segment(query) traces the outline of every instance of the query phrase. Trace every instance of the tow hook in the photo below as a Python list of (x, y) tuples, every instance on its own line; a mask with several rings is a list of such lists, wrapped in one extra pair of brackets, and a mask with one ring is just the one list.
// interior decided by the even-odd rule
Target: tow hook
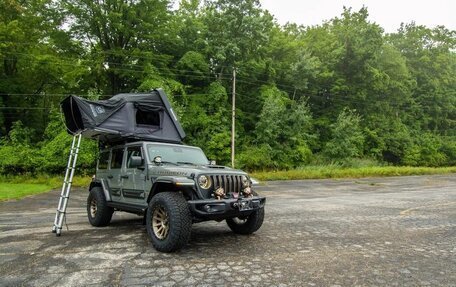
[(233, 203), (233, 207), (242, 211), (243, 210), (247, 209), (249, 206), (249, 202), (247, 201), (239, 201), (241, 202), (237, 202)]

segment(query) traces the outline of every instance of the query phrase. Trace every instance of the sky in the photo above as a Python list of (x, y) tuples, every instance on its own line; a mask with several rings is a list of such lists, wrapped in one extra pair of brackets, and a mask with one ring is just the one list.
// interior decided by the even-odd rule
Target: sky
[(320, 24), (325, 20), (329, 20), (341, 14), (343, 10), (343, 6), (352, 7), (354, 11), (358, 11), (364, 4), (368, 9), (370, 21), (375, 22), (381, 26), (388, 33), (395, 32), (400, 26), (401, 22), (408, 23), (414, 21), (420, 25), (424, 25), (431, 28), (440, 25), (444, 25), (447, 29), (456, 30), (456, 0), (348, 0), (260, 0), (262, 8), (266, 9), (277, 19), (280, 24), (284, 24), (290, 22), (307, 26)]

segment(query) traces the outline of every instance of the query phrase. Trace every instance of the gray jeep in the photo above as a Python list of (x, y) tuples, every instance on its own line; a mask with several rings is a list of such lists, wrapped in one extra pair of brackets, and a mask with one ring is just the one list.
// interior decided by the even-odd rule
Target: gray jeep
[(163, 252), (171, 252), (183, 247), (189, 241), (192, 223), (210, 220), (220, 221), (225, 220), (232, 231), (239, 234), (251, 234), (261, 227), (264, 217), (265, 197), (258, 196), (252, 189), (252, 181), (245, 172), (210, 163), (201, 148), (177, 144), (138, 141), (106, 148), (100, 152), (96, 173), (90, 185), (90, 190), (87, 202), (87, 211), (90, 224), (94, 226), (105, 226), (109, 224), (114, 211), (124, 211), (144, 216), (147, 231), (155, 248)]

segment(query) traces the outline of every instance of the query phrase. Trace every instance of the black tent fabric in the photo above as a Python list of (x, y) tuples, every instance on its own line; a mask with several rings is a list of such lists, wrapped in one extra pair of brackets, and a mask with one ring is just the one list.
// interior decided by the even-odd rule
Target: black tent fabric
[(107, 100), (92, 101), (76, 96), (69, 96), (61, 102), (61, 107), (63, 111), (68, 132), (73, 135), (80, 133), (85, 137), (99, 140), (106, 143), (115, 142), (126, 140), (145, 140), (176, 143), (181, 143), (185, 137), (185, 133), (182, 128), (176, 116), (166, 95), (162, 89), (156, 89), (149, 93), (135, 94), (118, 94)]

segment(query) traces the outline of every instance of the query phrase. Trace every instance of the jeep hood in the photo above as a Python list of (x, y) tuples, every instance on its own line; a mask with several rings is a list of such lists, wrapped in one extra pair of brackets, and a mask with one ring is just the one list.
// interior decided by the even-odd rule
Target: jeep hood
[(247, 173), (241, 170), (233, 169), (228, 167), (220, 166), (199, 165), (183, 164), (178, 165), (180, 166), (175, 166), (171, 164), (166, 164), (159, 166), (152, 164), (148, 166), (154, 169), (153, 173), (157, 175), (164, 176), (191, 176), (192, 174), (196, 176), (202, 174), (216, 174), (239, 175), (247, 175)]

